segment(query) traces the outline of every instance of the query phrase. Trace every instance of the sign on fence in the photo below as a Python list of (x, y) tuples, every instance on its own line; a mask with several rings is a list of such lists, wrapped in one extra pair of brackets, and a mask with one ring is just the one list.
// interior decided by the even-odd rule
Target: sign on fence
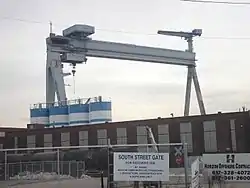
[(212, 175), (212, 179), (215, 180), (222, 180), (220, 179), (227, 181), (250, 181), (250, 154), (248, 153), (234, 154), (227, 153), (225, 154), (204, 154), (203, 157), (204, 168), (208, 170), (208, 172)]
[(199, 163), (200, 165), (199, 160), (199, 158), (198, 158), (192, 163), (191, 168), (191, 178), (192, 176), (191, 184), (191, 188), (199, 188)]
[(114, 181), (169, 181), (169, 153), (141, 153), (135, 152), (131, 153), (127, 152), (115, 152), (114, 155), (114, 168), (113, 166)]

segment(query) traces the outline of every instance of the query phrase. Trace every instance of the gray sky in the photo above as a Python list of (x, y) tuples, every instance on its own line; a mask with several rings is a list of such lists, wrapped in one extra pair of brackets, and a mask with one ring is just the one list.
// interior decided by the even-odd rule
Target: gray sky
[[(95, 39), (185, 50), (186, 44), (183, 40), (165, 36), (149, 35), (157, 32), (158, 29), (190, 31), (194, 28), (202, 28), (204, 33), (203, 37), (195, 39), (195, 50), (197, 54), (198, 62), (197, 70), (207, 112), (212, 113), (219, 111), (236, 111), (243, 105), (249, 106), (250, 102), (248, 53), (250, 46), (250, 40), (231, 40), (214, 39), (214, 37), (250, 37), (249, 16), (250, 18), (250, 6), (238, 6), (215, 4), (185, 3), (178, 0), (107, 0), (103, 1), (97, 0), (15, 0), (0, 0), (1, 53), (0, 58), (1, 65), (0, 72), (0, 113), (0, 126), (25, 126), (29, 121), (29, 104), (45, 101), (45, 59), (46, 55), (45, 40), (49, 32), (49, 23), (50, 19), (54, 24), (53, 32), (60, 34), (63, 29), (74, 24), (89, 24), (96, 27), (96, 34), (92, 37)], [(76, 94), (73, 93), (73, 87), (67, 87), (68, 98), (81, 97), (87, 97), (101, 95), (112, 99), (113, 105), (113, 121), (161, 117), (168, 117), (172, 111), (176, 116), (183, 114), (186, 77), (187, 69), (184, 67), (103, 59), (90, 58), (86, 64), (77, 67), (76, 78)], [(191, 114), (199, 114), (194, 90), (192, 90)], [(35, 23), (11, 20), (6, 18), (34, 21), (42, 23)], [(73, 80), (71, 76), (64, 81), (68, 84), (73, 84)], [(139, 34), (132, 34), (128, 32), (133, 32)]]

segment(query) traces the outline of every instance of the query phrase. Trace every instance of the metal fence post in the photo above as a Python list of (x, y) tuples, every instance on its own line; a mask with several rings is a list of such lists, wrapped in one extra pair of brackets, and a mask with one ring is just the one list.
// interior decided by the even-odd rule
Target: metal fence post
[(71, 176), (71, 161), (69, 161), (69, 171), (68, 169), (69, 173), (69, 176)]
[[(41, 166), (42, 164), (41, 169), (43, 173), (44, 171), (44, 161), (42, 161), (42, 162)], [(53, 171), (52, 170), (52, 172), (53, 172)]]
[(183, 146), (184, 160), (184, 164), (185, 178), (185, 188), (188, 188), (188, 154), (187, 147), (187, 143), (184, 143), (183, 141)]
[(111, 188), (115, 187), (114, 186), (113, 177), (113, 156), (111, 143), (109, 138), (108, 140), (108, 177), (107, 182), (108, 186), (106, 187)]
[(34, 165), (32, 161), (31, 164), (31, 172), (34, 173)]
[(7, 180), (7, 151), (4, 152), (5, 158), (5, 164), (4, 162), (5, 166), (4, 164), (5, 168), (4, 166), (5, 170), (5, 180)]
[(19, 169), (21, 173), (22, 171), (22, 164), (20, 160), (19, 164), (19, 168), (21, 169)]
[(104, 178), (103, 171), (101, 171), (101, 188), (104, 188)]
[(110, 146), (109, 148), (110, 143), (110, 139), (106, 140), (108, 141), (108, 146), (107, 151), (108, 149), (107, 153), (108, 157), (108, 170), (107, 168), (108, 172), (107, 183), (107, 188), (110, 188)]
[(57, 149), (57, 171), (58, 177), (60, 174), (60, 151), (61, 150)]
[(79, 175), (79, 162), (77, 160), (76, 165), (77, 177), (77, 179), (80, 178)]

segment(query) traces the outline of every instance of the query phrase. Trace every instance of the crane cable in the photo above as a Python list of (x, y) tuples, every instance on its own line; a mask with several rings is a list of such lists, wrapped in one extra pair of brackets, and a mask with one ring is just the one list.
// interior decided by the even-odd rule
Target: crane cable
[(250, 2), (240, 2), (224, 1), (220, 1), (204, 0), (179, 0), (182, 1), (188, 2), (199, 3), (204, 3), (217, 4), (221, 4), (236, 5), (250, 5)]
[[(152, 33), (142, 33), (126, 31), (118, 30), (113, 30), (97, 28), (96, 30), (98, 30), (104, 32), (117, 33), (130, 34), (137, 35), (154, 36), (158, 36), (158, 34)], [(207, 37), (202, 36), (199, 38), (203, 39), (218, 40), (250, 40), (250, 38), (249, 36), (243, 37), (232, 37), (214, 36), (207, 36)], [(8, 17), (0, 17), (0, 20), (6, 20), (23, 22), (31, 24), (49, 24), (46, 22), (42, 22), (31, 20), (22, 19), (18, 18)], [(203, 3), (213, 3), (211, 2), (218, 3), (222, 3), (224, 2), (213, 1), (209, 1), (193, 0), (179, 0), (184, 2)], [(54, 24), (53, 25), (61, 26), (65, 26), (67, 25), (58, 24)], [(237, 4), (236, 2), (231, 2), (232, 3)], [(230, 2), (227, 2), (227, 3), (231, 3)], [(244, 4), (247, 5), (249, 5), (248, 4)], [(250, 6), (250, 1), (249, 3)], [(243, 1), (242, 3), (244, 3)], [(246, 1), (245, 3), (247, 3)]]

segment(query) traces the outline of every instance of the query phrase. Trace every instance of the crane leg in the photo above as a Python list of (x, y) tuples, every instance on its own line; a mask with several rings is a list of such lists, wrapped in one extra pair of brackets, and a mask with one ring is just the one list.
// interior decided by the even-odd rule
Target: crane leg
[[(50, 104), (54, 103), (55, 99), (55, 95), (56, 87), (55, 89), (54, 79), (52, 75), (51, 68), (51, 60), (47, 57), (46, 74), (46, 104)], [(47, 55), (49, 56), (48, 53)]]
[(185, 101), (184, 112), (184, 116), (188, 116), (189, 114), (190, 107), (191, 93), (192, 77), (193, 77), (192, 72), (192, 67), (188, 67), (187, 79), (186, 88)]
[(64, 80), (64, 75), (62, 69), (62, 64), (60, 58), (60, 53), (52, 52), (48, 51), (47, 63), (47, 67), (46, 90), (47, 88), (46, 95), (46, 102), (49, 103), (54, 103), (55, 93), (57, 94), (57, 98), (60, 102), (68, 100), (66, 98), (66, 94)]
[(197, 98), (200, 111), (201, 115), (205, 115), (206, 113), (204, 104), (202, 95), (199, 83), (197, 74), (196, 69), (194, 66), (192, 69), (193, 74), (193, 78), (196, 94)]
[(186, 88), (185, 103), (184, 112), (184, 116), (189, 116), (190, 106), (191, 95), (191, 91), (192, 79), (193, 79), (194, 84), (197, 98), (200, 111), (201, 115), (206, 115), (205, 108), (201, 91), (199, 83), (197, 74), (196, 69), (195, 67), (188, 67), (187, 81)]

